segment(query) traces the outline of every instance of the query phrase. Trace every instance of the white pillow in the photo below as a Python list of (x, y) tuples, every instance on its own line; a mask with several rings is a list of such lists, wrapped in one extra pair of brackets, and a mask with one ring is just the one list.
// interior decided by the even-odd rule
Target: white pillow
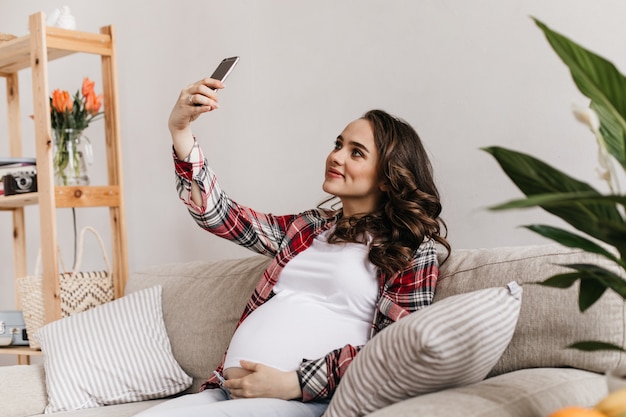
[(161, 286), (155, 286), (125, 296), (114, 301), (51, 323), (41, 328), (36, 334), (44, 354), (44, 364), (48, 394), (48, 403), (45, 413), (80, 409), (166, 397), (182, 391), (191, 385), (192, 380), (177, 363), (172, 353), (163, 318), (161, 302)]
[(496, 363), (511, 340), (518, 318), (521, 302), (522, 288), (513, 281), (504, 288), (491, 288), (449, 297), (411, 314), (386, 328), (366, 344), (348, 368), (337, 389), (324, 417), (345, 417), (364, 416), (393, 403), (412, 397), (446, 388), (474, 383), (483, 380)]

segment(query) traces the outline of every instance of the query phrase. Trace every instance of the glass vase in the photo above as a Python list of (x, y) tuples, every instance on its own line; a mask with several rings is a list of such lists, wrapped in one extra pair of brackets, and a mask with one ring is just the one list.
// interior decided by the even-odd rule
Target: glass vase
[(54, 129), (54, 154), (53, 161), (55, 185), (64, 186), (89, 185), (89, 179), (87, 165), (91, 165), (93, 157), (93, 153), (91, 143), (87, 137), (83, 134), (83, 130), (73, 129)]

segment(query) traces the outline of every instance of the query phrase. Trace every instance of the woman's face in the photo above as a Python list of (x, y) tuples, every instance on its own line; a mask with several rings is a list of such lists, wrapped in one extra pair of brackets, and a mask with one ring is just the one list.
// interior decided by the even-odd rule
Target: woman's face
[(349, 216), (356, 214), (366, 214), (372, 212), (376, 207), (382, 193), (380, 189), (381, 183), (378, 173), (378, 165), (379, 155), (375, 143), (373, 130), (370, 122), (364, 119), (357, 119), (346, 126), (342, 133), (337, 137), (333, 151), (327, 156), (326, 165), (325, 180), (323, 184), (323, 191), (336, 196), (342, 201), (344, 215)]

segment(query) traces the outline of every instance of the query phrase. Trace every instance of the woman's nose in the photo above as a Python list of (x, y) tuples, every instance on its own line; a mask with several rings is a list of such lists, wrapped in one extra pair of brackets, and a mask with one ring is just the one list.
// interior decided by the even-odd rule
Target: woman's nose
[(331, 153), (330, 158), (331, 162), (337, 165), (341, 165), (342, 164), (344, 160), (344, 156), (342, 152), (342, 150), (338, 150)]

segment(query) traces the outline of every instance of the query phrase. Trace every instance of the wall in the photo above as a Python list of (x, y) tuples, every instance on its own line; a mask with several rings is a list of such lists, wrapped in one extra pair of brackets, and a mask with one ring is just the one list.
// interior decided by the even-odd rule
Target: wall
[[(183, 86), (210, 74), (222, 57), (240, 54), (241, 60), (221, 95), (221, 109), (197, 121), (193, 127), (224, 187), (238, 201), (261, 210), (283, 213), (308, 209), (322, 200), (323, 162), (336, 136), (346, 124), (371, 108), (383, 108), (409, 121), (418, 130), (431, 155), (443, 200), (450, 241), (457, 248), (508, 246), (546, 242), (517, 226), (535, 222), (559, 222), (536, 210), (500, 213), (488, 212), (487, 207), (521, 195), (481, 147), (499, 145), (529, 152), (596, 186), (593, 137), (570, 115), (571, 102), (586, 103), (575, 88), (568, 73), (529, 16), (534, 16), (626, 69), (626, 57), (618, 40), (625, 36), (626, 4), (621, 0), (507, 0), (431, 0), (203, 1), (186, 0), (153, 2), (148, 0), (92, 2), (69, 0), (58, 4), (41, 0), (22, 1), (0, 0), (0, 32), (25, 35), (29, 14), (69, 4), (81, 30), (97, 32), (102, 25), (114, 24), (117, 48), (125, 194), (130, 271), (156, 264), (207, 258), (245, 256), (249, 253), (197, 229), (175, 194), (166, 117)], [(98, 58), (79, 55), (50, 63), (50, 89), (78, 90), (83, 76), (89, 76), (101, 86)], [(11, 215), (0, 212), (0, 309), (13, 309)], [(19, 73), (25, 155), (34, 155), (30, 71)], [(72, 264), (72, 212), (66, 209), (58, 211), (61, 246), (66, 264)], [(90, 209), (77, 212), (78, 226), (95, 225), (108, 242), (108, 217), (105, 209)], [(38, 208), (27, 208), (27, 235), (31, 273), (38, 246)], [(0, 155), (7, 155), (6, 102), (0, 99)], [(96, 144), (96, 155), (102, 155), (103, 122), (94, 122), (88, 134)], [(91, 168), (94, 184), (104, 183), (103, 158)], [(96, 245), (90, 243), (88, 267), (101, 267)], [(0, 96), (6, 95), (5, 85), (0, 83)]]

